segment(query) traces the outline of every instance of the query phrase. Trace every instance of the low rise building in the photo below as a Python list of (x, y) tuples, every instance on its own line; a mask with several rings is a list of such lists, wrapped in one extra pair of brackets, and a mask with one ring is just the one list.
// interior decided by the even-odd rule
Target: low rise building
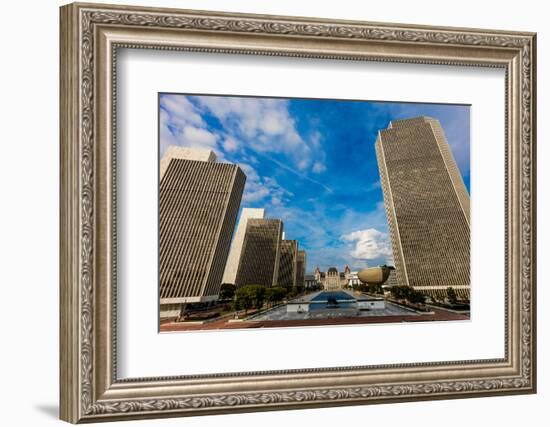
[(344, 271), (340, 273), (336, 267), (330, 267), (327, 272), (323, 272), (317, 267), (314, 274), (316, 280), (321, 286), (325, 290), (338, 290), (342, 289), (347, 286), (349, 281), (351, 272), (348, 266), (345, 266)]
[(320, 285), (319, 284), (314, 274), (308, 274), (306, 275), (305, 276), (304, 285), (306, 289), (314, 289), (318, 287)]
[(242, 251), (237, 271), (235, 285), (239, 287), (247, 285), (258, 285), (268, 287), (273, 287), (277, 286), (279, 271), (283, 225), (282, 221), (278, 219), (269, 219), (249, 218), (247, 224)]

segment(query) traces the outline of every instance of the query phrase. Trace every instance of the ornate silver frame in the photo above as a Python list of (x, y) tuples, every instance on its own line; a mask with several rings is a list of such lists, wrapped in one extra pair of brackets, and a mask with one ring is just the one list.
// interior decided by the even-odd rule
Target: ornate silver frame
[[(72, 423), (137, 418), (146, 418), (377, 403), (536, 392), (535, 244), (536, 228), (535, 145), (535, 34), (531, 33), (360, 22), (89, 4), (73, 4), (61, 7), (60, 133), (61, 137), (60, 268), (60, 417)], [(505, 355), (503, 359), (262, 372), (121, 380), (116, 376), (116, 219), (115, 152), (116, 52), (118, 47), (324, 58), (499, 67), (506, 69), (506, 204), (506, 324)]]

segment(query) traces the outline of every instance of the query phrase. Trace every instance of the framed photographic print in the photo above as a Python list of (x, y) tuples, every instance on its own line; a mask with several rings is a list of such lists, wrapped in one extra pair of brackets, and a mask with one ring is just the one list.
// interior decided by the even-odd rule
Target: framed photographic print
[(73, 4), (61, 7), (61, 347), (60, 352), (61, 418), (72, 423), (98, 421), (529, 393), (536, 391), (535, 206), (535, 34), (514, 32), (87, 4)]
[(312, 99), (198, 95), (161, 93), (159, 97), (159, 299), (160, 332), (246, 328), (428, 321), (469, 320), (470, 288), (469, 106), (463, 105)]

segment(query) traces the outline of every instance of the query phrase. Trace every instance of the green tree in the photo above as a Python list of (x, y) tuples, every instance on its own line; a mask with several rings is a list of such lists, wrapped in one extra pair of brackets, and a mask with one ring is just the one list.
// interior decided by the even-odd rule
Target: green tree
[(296, 287), (292, 287), (290, 288), (286, 288), (286, 297), (287, 299), (291, 299), (297, 296), (298, 295), (298, 291)]
[(265, 299), (265, 292), (266, 288), (264, 286), (256, 285), (246, 285), (238, 288), (235, 292), (234, 301), (234, 305), (236, 310), (244, 309), (245, 313), (251, 308), (260, 308), (263, 306)]
[(381, 284), (369, 284), (371, 285), (367, 285), (367, 290), (369, 293), (376, 294), (383, 294), (383, 289)]
[(309, 292), (310, 291), (316, 291), (320, 290), (320, 286), (317, 282), (316, 284), (311, 285), (307, 288)]
[(265, 301), (269, 304), (267, 305), (272, 305), (275, 301), (275, 296), (274, 289), (276, 288), (267, 288), (264, 295), (265, 297)]
[(283, 300), (286, 296), (287, 292), (286, 288), (282, 287), (272, 287), (274, 288), (269, 288), (265, 289), (265, 300), (269, 303), (271, 304), (279, 302)]
[(455, 291), (454, 288), (450, 287), (448, 287), (446, 291), (448, 302), (453, 305), (457, 303), (457, 296)]
[(233, 303), (233, 307), (235, 311), (241, 310), (245, 310), (245, 314), (251, 307), (252, 309), (252, 302), (247, 293), (238, 289), (237, 289), (235, 293)]
[(394, 298), (398, 300), (401, 299), (408, 299), (411, 289), (409, 286), (395, 286), (391, 288), (391, 293)]
[(423, 304), (425, 301), (425, 297), (421, 292), (415, 291), (413, 288), (408, 298), (411, 303), (416, 304)]
[(368, 286), (366, 284), (360, 283), (362, 284), (355, 285), (355, 289), (361, 292), (367, 292), (368, 290)]
[(223, 283), (221, 286), (219, 296), (219, 300), (229, 300), (233, 299), (235, 293), (236, 287), (234, 284), (227, 283)]
[(421, 303), (425, 303), (425, 297), (422, 293), (415, 290), (409, 286), (395, 286), (390, 289), (390, 291), (393, 297), (398, 300), (403, 299), (415, 304)]

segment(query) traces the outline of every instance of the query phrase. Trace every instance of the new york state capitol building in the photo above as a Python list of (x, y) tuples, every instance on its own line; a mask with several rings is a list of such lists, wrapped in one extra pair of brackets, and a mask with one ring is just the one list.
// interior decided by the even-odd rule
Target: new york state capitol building
[(313, 276), (316, 283), (324, 290), (331, 291), (354, 285), (353, 277), (357, 278), (357, 272), (352, 273), (349, 267), (345, 265), (344, 271), (340, 272), (336, 267), (330, 267), (326, 272), (322, 271), (317, 266)]

